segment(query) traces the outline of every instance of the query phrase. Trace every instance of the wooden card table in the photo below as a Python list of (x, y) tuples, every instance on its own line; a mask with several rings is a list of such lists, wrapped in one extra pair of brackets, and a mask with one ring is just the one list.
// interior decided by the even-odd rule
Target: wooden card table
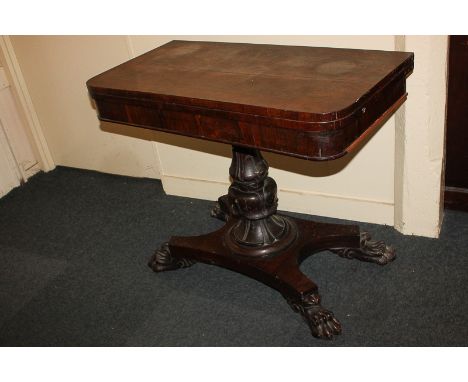
[(100, 120), (126, 124), (230, 144), (233, 148), (232, 163), (229, 170), (232, 182), (227, 194), (220, 197), (212, 212), (213, 216), (223, 220), (227, 223), (216, 232), (196, 237), (171, 237), (151, 258), (149, 265), (155, 272), (179, 269), (198, 262), (215, 265), (245, 274), (279, 291), (295, 311), (301, 314), (309, 326), (313, 336), (328, 339), (341, 332), (341, 325), (331, 312), (321, 305), (317, 285), (298, 269), (305, 258), (320, 251), (327, 250), (347, 259), (356, 259), (383, 265), (395, 259), (394, 250), (382, 242), (373, 240), (357, 226), (318, 223), (277, 214), (277, 185), (268, 175), (268, 165), (259, 151), (264, 150), (315, 161), (334, 160), (354, 150), (365, 137), (377, 129), (406, 99), (406, 78), (413, 69), (413, 53), (232, 43), (173, 41), (94, 77), (86, 83), (95, 102)]

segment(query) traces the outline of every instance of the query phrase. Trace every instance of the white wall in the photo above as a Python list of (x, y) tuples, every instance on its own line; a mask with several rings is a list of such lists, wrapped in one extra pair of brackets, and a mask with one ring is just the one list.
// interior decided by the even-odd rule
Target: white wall
[(434, 237), (438, 237), (443, 214), (443, 201), (442, 190), (445, 136), (445, 112), (447, 89), (447, 58), (448, 40), (447, 36), (406, 36), (404, 43), (404, 49), (415, 52), (415, 67), (414, 72), (408, 79), (407, 85), (410, 96), (404, 107), (404, 115), (397, 123), (396, 137), (397, 147), (395, 189), (395, 227), (403, 233)]
[[(111, 133), (101, 128), (91, 101), (87, 93), (86, 81), (93, 76), (131, 58), (130, 57), (125, 37), (119, 36), (12, 36), (11, 41), (28, 89), (55, 163), (59, 165), (90, 169), (111, 173), (142, 177), (159, 178), (159, 170), (152, 142)], [(104, 128), (112, 131), (113, 126), (109, 124)]]
[[(310, 162), (279, 155), (265, 154), (271, 165), (270, 173), (277, 181), (280, 192), (280, 209), (392, 225), (404, 232), (436, 237), (440, 221), (440, 178), (437, 174), (442, 162), (443, 122), (440, 118), (445, 107), (444, 96), (440, 90), (445, 84), (442, 57), (446, 48), (446, 37), (357, 36), (80, 36), (23, 36), (11, 38), (15, 53), (56, 164), (135, 176), (161, 177), (166, 193), (214, 200), (227, 191), (230, 148), (224, 145), (119, 125), (99, 124), (86, 91), (85, 83), (87, 79), (107, 69), (175, 38), (182, 39), (228, 41), (391, 50), (405, 48), (416, 52), (416, 69), (408, 83), (409, 96), (405, 113), (399, 110), (396, 137), (394, 116), (389, 120), (356, 155), (329, 162)], [(428, 150), (421, 151), (419, 137), (424, 137)], [(426, 172), (422, 169), (433, 164), (434, 171)], [(423, 210), (422, 218), (414, 217)]]
[[(280, 208), (286, 210), (387, 224), (393, 225), (394, 121), (392, 117), (357, 156), (332, 162), (309, 162), (280, 155), (266, 154), (271, 166), (270, 174), (277, 181), (279, 189)], [(214, 200), (227, 189), (229, 179), (227, 170), (230, 162), (230, 148), (186, 138), (171, 138), (161, 133), (159, 140), (167, 143), (157, 143), (158, 150), (161, 160), (161, 177), (166, 192), (173, 194)], [(390, 50), (394, 50), (394, 36), (187, 36), (132, 36), (129, 41), (134, 54), (138, 55), (174, 39), (228, 41), (280, 44)], [(375, 171), (380, 174), (378, 183), (367, 175)]]

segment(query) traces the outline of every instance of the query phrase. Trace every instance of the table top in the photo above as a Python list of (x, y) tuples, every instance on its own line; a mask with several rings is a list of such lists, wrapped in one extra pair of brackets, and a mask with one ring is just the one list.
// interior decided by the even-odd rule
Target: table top
[[(90, 79), (87, 86), (96, 103), (101, 119), (130, 124), (234, 144), (239, 144), (311, 159), (332, 159), (345, 153), (347, 148), (378, 119), (406, 96), (405, 79), (413, 67), (413, 54), (404, 52), (232, 43), (188, 41), (173, 41)], [(285, 146), (264, 138), (265, 143), (259, 144), (263, 135), (276, 135), (291, 134), (312, 137), (309, 146), (296, 150), (297, 143), (291, 142)], [(348, 129), (348, 138), (342, 137), (327, 148), (333, 150), (322, 156), (327, 151), (326, 142), (312, 144), (314, 134), (336, 135), (338, 129)], [(189, 128), (189, 114), (198, 118)], [(114, 110), (125, 103), (126, 112)], [(203, 126), (208, 123), (217, 126), (214, 130)], [(376, 111), (363, 117), (363, 110)], [(240, 132), (232, 136), (232, 129), (236, 129)], [(177, 128), (177, 121), (185, 126)]]

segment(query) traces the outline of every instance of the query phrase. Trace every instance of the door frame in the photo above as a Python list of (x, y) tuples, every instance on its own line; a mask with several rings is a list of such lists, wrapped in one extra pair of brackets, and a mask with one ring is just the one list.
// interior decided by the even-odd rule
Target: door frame
[(40, 122), (35, 110), (19, 64), (12, 45), (9, 36), (0, 36), (0, 61), (3, 65), (7, 79), (9, 83), (19, 110), (20, 115), (28, 137), (36, 158), (38, 160), (40, 169), (46, 172), (54, 169), (55, 165), (41, 126)]
[(23, 180), (17, 163), (14, 156), (8, 141), (1, 119), (0, 120), (0, 197), (2, 197), (14, 188), (20, 185)]

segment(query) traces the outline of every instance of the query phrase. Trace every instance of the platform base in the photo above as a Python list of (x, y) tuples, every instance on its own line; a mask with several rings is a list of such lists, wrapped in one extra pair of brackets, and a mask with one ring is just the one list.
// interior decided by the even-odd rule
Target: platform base
[[(329, 339), (336, 335), (341, 333), (341, 325), (330, 310), (325, 309), (321, 304), (317, 285), (300, 271), (300, 264), (309, 256), (321, 251), (330, 250), (342, 257), (374, 262), (378, 264), (385, 264), (395, 259), (395, 253), (391, 248), (379, 242), (373, 243), (367, 233), (360, 233), (358, 226), (328, 224), (287, 217), (292, 220), (297, 228), (297, 237), (290, 246), (274, 254), (264, 257), (254, 258), (236, 253), (229, 249), (225, 241), (228, 233), (232, 226), (236, 224), (236, 219), (229, 219), (225, 226), (219, 230), (206, 235), (191, 237), (172, 237), (168, 244), (164, 244), (162, 249), (156, 252), (149, 265), (156, 272), (181, 268), (191, 265), (196, 262), (215, 265), (232, 270), (253, 278), (275, 289), (281, 293), (294, 311), (301, 314), (308, 325), (313, 336), (318, 338)], [(160, 255), (161, 250), (166, 256)]]
[(342, 257), (376, 263), (383, 266), (396, 258), (393, 249), (382, 242), (372, 241), (367, 233), (361, 233), (358, 226), (319, 223), (285, 216), (277, 213), (277, 187), (275, 181), (268, 176), (268, 165), (258, 150), (249, 148), (233, 146), (233, 158), (229, 172), (233, 181), (226, 195), (219, 198), (210, 215), (227, 222), (221, 229), (210, 234), (193, 237), (173, 237), (158, 250), (157, 250), (148, 264), (156, 272), (174, 270), (190, 266), (196, 262), (215, 265), (247, 275), (277, 290), (282, 294), (294, 311), (301, 314), (310, 328), (312, 335), (319, 338), (330, 339), (341, 332), (341, 325), (332, 312), (322, 307), (317, 285), (300, 271), (300, 263), (309, 256), (320, 251), (328, 250)]

